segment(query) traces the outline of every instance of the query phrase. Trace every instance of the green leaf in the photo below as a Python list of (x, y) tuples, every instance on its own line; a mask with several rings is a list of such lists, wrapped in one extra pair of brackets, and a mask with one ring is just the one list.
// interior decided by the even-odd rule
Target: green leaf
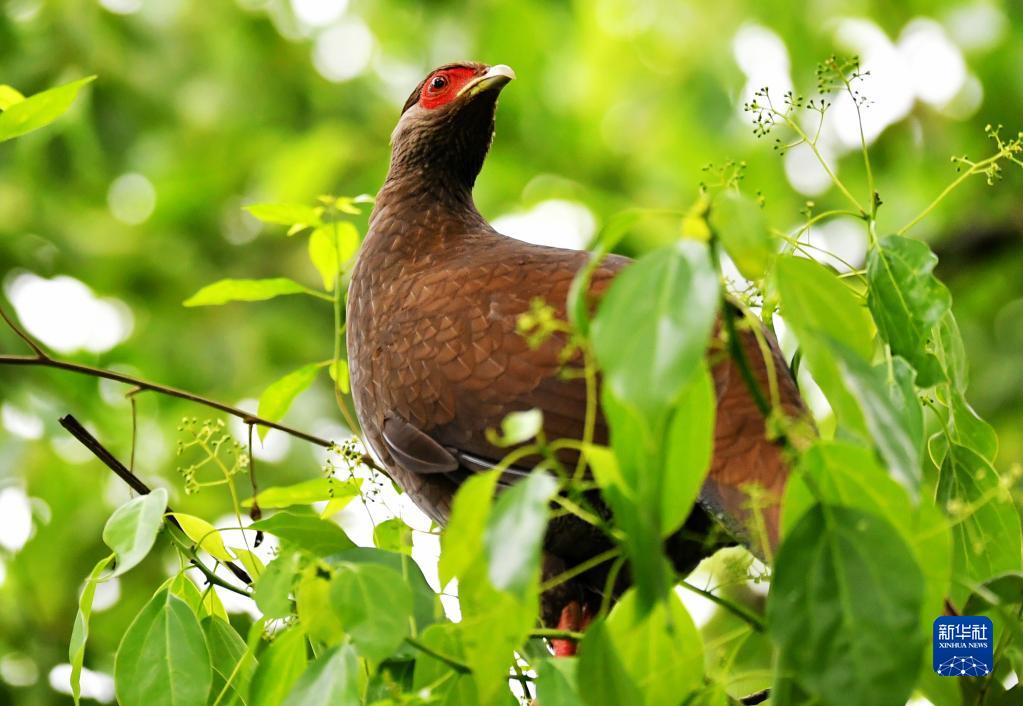
[(355, 545), (338, 525), (312, 515), (300, 514), (283, 510), (270, 517), (251, 524), (250, 529), (264, 531), (293, 544), (317, 556), (325, 556), (351, 548)]
[(640, 704), (645, 703), (641, 692), (626, 669), (605, 621), (598, 621), (588, 628), (580, 645), (579, 651), (577, 675), (580, 692), (588, 706), (620, 706), (626, 704)]
[(244, 508), (252, 507), (254, 502), (262, 509), (282, 508), (298, 505), (307, 505), (317, 502), (359, 496), (359, 482), (352, 480), (341, 480), (332, 477), (311, 479), (287, 486), (272, 486), (261, 491), (254, 497), (241, 502)]
[(628, 591), (612, 611), (606, 622), (607, 633), (630, 680), (642, 695), (642, 700), (634, 703), (654, 706), (670, 703), (684, 703), (687, 697), (702, 686), (704, 657), (701, 639), (695, 625), (676, 594), (670, 593), (665, 600), (656, 604), (653, 610), (644, 613), (640, 609), (636, 591)]
[(670, 573), (662, 549), (662, 517), (670, 513), (663, 505), (671, 500), (662, 493), (667, 473), (672, 472), (664, 464), (660, 450), (665, 446), (664, 425), (657, 431), (652, 430), (634, 409), (618, 401), (609, 387), (604, 386), (602, 393), (602, 406), (612, 431), (611, 439), (618, 464), (594, 472), (598, 481), (610, 479), (617, 481), (610, 484), (601, 483), (601, 493), (613, 512), (617, 524), (625, 535), (624, 545), (630, 561), (630, 569), (643, 606), (649, 608), (666, 594), (670, 587)]
[(222, 603), (216, 592), (210, 586), (200, 589), (186, 574), (180, 573), (166, 584), (172, 594), (184, 601), (200, 619), (206, 615), (220, 617), (225, 621), (229, 619)]
[(578, 661), (576, 657), (565, 657), (556, 659), (545, 659), (538, 668), (537, 690), (538, 702), (552, 706), (584, 706), (577, 684)]
[(922, 459), (926, 440), (923, 407), (917, 388), (915, 369), (904, 359), (896, 355), (892, 360), (887, 385), (890, 400), (911, 443), (915, 446), (917, 459)]
[[(920, 617), (923, 594), (923, 577), (914, 557), (895, 528), (877, 515), (848, 507), (818, 504), (806, 513), (784, 541), (777, 558), (767, 609), (768, 630), (779, 651), (778, 668), (826, 706), (902, 706), (913, 689), (924, 646)], [(879, 660), (878, 645), (887, 645), (897, 635), (900, 649), (886, 651)]]
[(304, 570), (295, 590), (296, 612), (310, 639), (327, 646), (333, 646), (340, 643), (344, 637), (344, 629), (332, 605), (330, 574), (323, 570), (323, 564), (317, 562)]
[(502, 701), (501, 697), (507, 693), (507, 675), (514, 651), (521, 649), (535, 623), (539, 608), (536, 589), (527, 596), (517, 596), (509, 592), (496, 590), (487, 578), (488, 566), (483, 556), (478, 558), (459, 581), (459, 600), (462, 614), (461, 633), (465, 651), (465, 660), (472, 672), (480, 703), (487, 704)]
[(998, 452), (999, 444), (997, 435), (993, 427), (980, 417), (966, 399), (964, 394), (959, 390), (952, 388), (949, 403), (950, 422), (949, 429), (954, 441), (960, 445), (971, 449), (991, 463), (995, 462)]
[(868, 304), (882, 338), (889, 343), (893, 353), (907, 359), (917, 371), (920, 387), (927, 387), (938, 382), (943, 378), (941, 366), (930, 347), (933, 330), (951, 306), (951, 297), (948, 290), (932, 273), (938, 259), (922, 241), (891, 235), (881, 239), (879, 245), (870, 251), (867, 262)]
[(356, 653), (349, 644), (332, 648), (323, 654), (309, 666), (296, 683), (284, 701), (283, 706), (322, 706), (327, 705), (348, 706), (362, 703), (359, 686), (359, 665)]
[(515, 484), (499, 496), (488, 519), (484, 542), (489, 568), (488, 575), (493, 586), (499, 590), (507, 590), (521, 596), (538, 578), (540, 551), (547, 525), (550, 501), (560, 485), (552, 476), (540, 470), (534, 470), (526, 479)]
[(107, 521), (102, 534), (103, 540), (115, 553), (116, 561), (114, 570), (110, 577), (119, 576), (140, 563), (152, 549), (163, 521), (163, 516), (168, 500), (167, 490), (158, 488), (145, 495), (138, 496), (118, 508)]
[[(946, 520), (932, 503), (925, 502), (914, 508), (906, 491), (881, 467), (870, 449), (844, 441), (818, 441), (800, 457), (799, 472), (790, 478), (783, 503), (782, 532), (786, 537), (805, 512), (813, 508), (817, 501), (846, 506), (881, 516), (896, 528), (913, 553), (925, 579), (925, 597), (921, 614), (921, 628), (928, 631), (934, 617), (943, 611), (951, 576), (951, 536)], [(815, 486), (817, 498), (808, 488), (810, 481)]]
[[(319, 371), (325, 365), (321, 363), (311, 363), (289, 373), (268, 386), (260, 396), (257, 411), (258, 416), (270, 421), (276, 422), (281, 420), (297, 396), (307, 389), (315, 379)], [(270, 429), (259, 425), (258, 430), (261, 440)]]
[(0, 86), (0, 111), (6, 110), (16, 103), (22, 102), (25, 98), (18, 90), (8, 85), (4, 84)]
[(373, 530), (374, 545), (380, 549), (410, 555), (412, 547), (412, 529), (399, 518), (391, 518), (376, 525)]
[(73, 698), (77, 706), (80, 699), (80, 680), (84, 659), (85, 647), (88, 637), (93, 602), (100, 575), (114, 558), (114, 554), (100, 560), (94, 567), (87, 578), (78, 601), (78, 606), (69, 647), (69, 661), (72, 668), (70, 680)]
[(569, 289), (566, 306), (568, 316), (575, 330), (583, 336), (590, 335), (590, 316), (594, 303), (590, 293), (590, 286), (592, 275), (601, 262), (644, 214), (640, 209), (627, 209), (612, 216), (602, 228), (595, 239), (595, 245), (588, 261), (575, 275)]
[(830, 346), (830, 341), (837, 341), (865, 361), (871, 360), (873, 349), (873, 324), (869, 314), (849, 288), (830, 271), (815, 261), (791, 256), (779, 256), (775, 270), (775, 282), (778, 290), (783, 318), (797, 337), (807, 366), (831, 405), (837, 419), (851, 431), (863, 433), (867, 430), (858, 405), (847, 390)]
[(711, 375), (704, 364), (684, 391), (669, 424), (665, 445), (665, 460), (661, 466), (663, 478), (660, 491), (661, 535), (669, 535), (681, 526), (690, 513), (710, 468), (714, 439), (716, 396)]
[(968, 596), (970, 583), (982, 583), (1000, 574), (1017, 571), (1021, 569), (1021, 525), (1018, 511), (1008, 492), (1001, 488), (998, 473), (984, 457), (967, 448), (952, 443), (940, 469), (936, 500), (953, 519), (953, 576), (957, 579), (952, 586), (951, 600), (958, 605)]
[(160, 589), (137, 616), (126, 631), (116, 654), (114, 670), (115, 686), (118, 702), (122, 706), (205, 706), (212, 683), (212, 671), (206, 642), (197, 618), (185, 603), (165, 589)]
[(348, 361), (340, 357), (337, 361), (332, 361), (328, 369), (330, 377), (337, 385), (342, 394), (349, 394), (351, 390), (350, 381), (350, 374)]
[(244, 568), (251, 578), (256, 579), (263, 573), (265, 567), (261, 559), (255, 554), (247, 549), (232, 546), (231, 551), (241, 562)]
[(340, 565), (331, 583), (331, 593), (332, 605), (344, 628), (362, 655), (372, 660), (381, 660), (391, 655), (410, 633), (410, 623), (413, 607), (413, 596), (400, 574), (382, 565), (368, 563), (350, 563)]
[[(907, 427), (911, 424), (922, 429), (922, 422), (905, 413), (912, 401), (900, 396), (898, 406), (890, 395), (886, 380), (886, 371), (884, 366), (874, 368), (840, 344), (833, 344), (832, 348), (837, 358), (842, 377), (848, 390), (857, 401), (873, 440), (893, 477), (907, 490), (914, 501), (918, 498), (922, 472), (922, 436), (917, 440)], [(913, 396), (911, 381), (909, 395)]]
[(946, 375), (953, 387), (961, 392), (966, 390), (968, 379), (968, 362), (966, 356), (965, 348), (957, 322), (951, 310), (948, 310), (938, 323), (935, 349), (938, 358)]
[(219, 617), (207, 616), (200, 622), (210, 654), (213, 676), (213, 686), (210, 693), (214, 701), (227, 688), (221, 703), (230, 703), (234, 698), (244, 705), (249, 683), (257, 665), (256, 659), (248, 652), (246, 644), (230, 623)]
[(298, 556), (292, 552), (283, 552), (268, 564), (254, 585), (253, 597), (258, 607), (267, 618), (284, 618), (291, 615), (291, 606), (290, 595), (293, 582), (298, 570)]
[(681, 237), (706, 242), (710, 240), (712, 234), (707, 219), (711, 204), (711, 200), (705, 190), (701, 189), (696, 200), (687, 210), (681, 221), (679, 231)]
[(249, 690), (249, 706), (280, 706), (294, 685), (303, 674), (307, 663), (306, 640), (302, 628), (293, 627), (277, 634), (267, 650), (260, 655), (258, 667), (253, 675)]
[(491, 510), (492, 500), (499, 474), (496, 470), (471, 476), (460, 486), (454, 498), (450, 519), (441, 537), (441, 554), (439, 562), (439, 575), (441, 583), (445, 586), (453, 577), (460, 577), (483, 551), (483, 536)]
[(166, 584), (170, 593), (185, 602), (198, 618), (202, 615), (203, 594), (195, 584), (184, 573), (179, 573)]
[[(358, 547), (330, 557), (326, 562), (337, 568), (344, 564), (361, 564), (365, 563), (381, 565), (402, 576), (405, 584), (413, 593), (413, 615), (415, 626), (412, 633), (418, 633), (439, 620), (444, 620), (444, 613), (435, 593), (426, 580), (417, 563), (407, 555), (366, 547)], [(413, 649), (408, 647), (408, 654), (415, 656)]]
[[(425, 696), (424, 691), (437, 700), (438, 706), (462, 706), (466, 704), (478, 704), (480, 701), (472, 675), (454, 672), (448, 664), (425, 653), (418, 653), (415, 660), (413, 686), (417, 693)], [(462, 638), (463, 629), (461, 625), (452, 623), (442, 623), (428, 627), (419, 637), (419, 642), (437, 653), (462, 662), (465, 662), (465, 650)], [(559, 706), (552, 702), (551, 706)]]
[(233, 561), (234, 557), (228, 552), (219, 531), (204, 519), (191, 515), (175, 512), (170, 514), (179, 524), (186, 535), (202, 549), (218, 560), (224, 562)]
[(715, 196), (710, 214), (710, 224), (741, 274), (749, 280), (759, 280), (763, 278), (770, 263), (777, 254), (777, 246), (769, 228), (762, 209), (754, 200), (733, 189), (724, 189)]
[(310, 293), (310, 289), (288, 278), (250, 279), (235, 279), (227, 278), (205, 286), (183, 302), (185, 307), (212, 306), (238, 301), (264, 301), (283, 295)]
[(542, 412), (538, 409), (509, 413), (502, 419), (500, 434), (493, 433), (490, 429), (487, 433), (487, 438), (493, 445), (503, 448), (519, 445), (535, 437), (542, 430), (543, 418)]
[(322, 208), (309, 206), (301, 204), (279, 203), (261, 203), (245, 206), (245, 210), (261, 221), (268, 223), (292, 226), (298, 224), (308, 227), (318, 226), (321, 222)]
[(651, 428), (657, 427), (692, 378), (704, 356), (717, 311), (718, 299), (718, 279), (705, 245), (692, 241), (681, 241), (647, 254), (625, 269), (613, 280), (592, 323), (592, 339), (595, 353), (604, 373), (604, 384), (623, 404), (636, 409)]
[(97, 76), (90, 76), (70, 83), (41, 92), (19, 101), (11, 103), (12, 96), (8, 91), (5, 102), (9, 104), (0, 116), (0, 143), (46, 126), (54, 121), (70, 108), (81, 88), (95, 79)]
[(1023, 599), (1023, 572), (1013, 571), (996, 576), (975, 587), (963, 607), (963, 615), (978, 615), (989, 610), (993, 606), (1003, 605), (1008, 606), (1019, 604)]
[(348, 222), (336, 222), (317, 228), (310, 236), (308, 246), (309, 258), (321, 276), (325, 290), (333, 291), (342, 266), (356, 254), (359, 244), (359, 235), (354, 225)]

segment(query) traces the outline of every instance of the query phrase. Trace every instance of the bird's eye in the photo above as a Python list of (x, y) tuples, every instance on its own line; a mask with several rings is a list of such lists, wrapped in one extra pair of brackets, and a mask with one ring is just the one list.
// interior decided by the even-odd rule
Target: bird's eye
[(440, 75), (433, 77), (430, 83), (431, 89), (436, 90), (441, 90), (447, 85), (448, 81), (446, 77)]

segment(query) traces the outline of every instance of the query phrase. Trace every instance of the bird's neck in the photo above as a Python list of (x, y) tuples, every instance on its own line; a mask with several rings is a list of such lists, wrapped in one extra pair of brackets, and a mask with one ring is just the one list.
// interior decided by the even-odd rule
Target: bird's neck
[(370, 219), (367, 245), (385, 245), (389, 249), (414, 249), (431, 248), (474, 233), (492, 230), (473, 202), (471, 185), (424, 165), (396, 169), (394, 164), (383, 187), (377, 195), (375, 207)]

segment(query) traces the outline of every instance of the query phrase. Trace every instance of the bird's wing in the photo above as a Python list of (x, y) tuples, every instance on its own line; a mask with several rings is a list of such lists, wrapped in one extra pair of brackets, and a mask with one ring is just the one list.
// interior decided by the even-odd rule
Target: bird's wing
[(459, 469), (459, 462), (454, 455), (421, 430), (403, 420), (393, 417), (386, 417), (382, 426), (382, 437), (388, 451), (396, 462), (411, 473), (422, 474), (447, 473)]
[[(582, 437), (586, 405), (586, 384), (580, 377), (567, 378), (559, 373), (566, 367), (562, 355), (568, 339), (559, 333), (533, 348), (516, 327), (521, 315), (530, 311), (534, 299), (546, 302), (563, 321), (568, 290), (578, 269), (587, 262), (587, 253), (535, 247), (501, 237), (472, 252), (472, 257), (449, 256), (448, 261), (404, 279), (405, 291), (396, 292), (395, 303), (378, 323), (379, 353), (372, 358), (370, 381), (391, 381), (377, 388), (385, 418), (382, 437), (394, 461), (412, 472), (442, 472), (453, 457), (466, 470), (480, 470), (497, 464), (508, 451), (489, 443), (486, 430), (498, 428), (507, 413), (535, 408), (542, 410), (544, 433), (549, 440)], [(591, 291), (598, 297), (627, 259), (614, 256), (595, 271)], [(606, 428), (601, 417), (595, 430), (597, 440), (606, 441)], [(569, 360), (567, 367), (578, 367), (579, 359)], [(528, 461), (509, 473), (528, 468)]]

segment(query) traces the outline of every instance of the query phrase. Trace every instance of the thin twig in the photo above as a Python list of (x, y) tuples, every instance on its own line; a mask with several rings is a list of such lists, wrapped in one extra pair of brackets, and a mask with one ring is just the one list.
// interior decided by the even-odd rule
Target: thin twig
[(722, 296), (722, 307), (723, 317), (728, 338), (728, 344), (731, 356), (738, 366), (753, 400), (765, 419), (769, 418), (771, 413), (771, 407), (764, 395), (754, 375), (741, 340), (738, 335), (735, 323), (735, 313), (732, 308), (733, 306), (726, 296)]
[(542, 628), (536, 628), (530, 632), (529, 637), (534, 638), (559, 639), (578, 641), (583, 640), (584, 633), (576, 631), (558, 629)]
[(29, 334), (19, 327), (17, 323), (6, 312), (2, 306), (0, 306), (0, 315), (12, 331), (28, 345), (35, 353), (37, 358), (42, 359), (49, 359), (48, 355), (40, 345)]
[(763, 619), (751, 611), (740, 605), (699, 587), (685, 581), (681, 581), (679, 585), (690, 591), (699, 595), (724, 608), (746, 622), (751, 628), (757, 632), (764, 632), (765, 626)]
[(539, 591), (542, 593), (562, 584), (591, 569), (615, 558), (620, 554), (621, 550), (618, 546), (596, 555), (551, 578), (540, 585)]
[[(185, 390), (142, 379), (116, 371), (44, 356), (0, 354), (0, 365), (48, 367), (93, 377), (107, 379), (135, 386), (139, 389), (182, 399), (223, 412), (240, 419), (245, 424), (262, 426), (280, 431), (291, 436), (328, 449), (334, 445), (331, 440), (276, 422), (265, 419), (241, 409)], [(372, 457), (363, 453), (360, 462), (390, 477), (386, 470), (378, 465)], [(4, 320), (11, 323), (7, 316), (3, 315)]]
[(468, 674), (472, 671), (470, 667), (462, 662), (437, 651), (414, 638), (410, 637), (406, 637), (404, 641), (413, 648), (437, 660), (442, 662), (461, 674)]
[(1, 354), (0, 365), (17, 365), (49, 367), (94, 377), (107, 379), (135, 386), (142, 389), (190, 401), (237, 417), (247, 424), (254, 424), (278, 430), (295, 437), (323, 447), (331, 447), (331, 441), (285, 425), (267, 420), (240, 409), (185, 390), (141, 379), (115, 371), (48, 357), (42, 358), (32, 356)]

